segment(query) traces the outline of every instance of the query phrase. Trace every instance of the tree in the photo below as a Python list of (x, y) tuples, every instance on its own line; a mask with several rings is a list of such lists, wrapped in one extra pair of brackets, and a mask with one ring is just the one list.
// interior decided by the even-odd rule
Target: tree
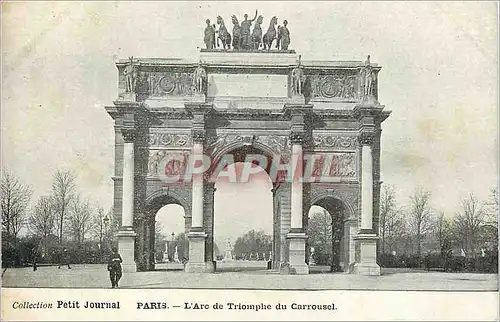
[(23, 184), (15, 175), (5, 170), (3, 173), (1, 184), (1, 200), (0, 200), (2, 212), (2, 231), (5, 239), (15, 241), (19, 232), (26, 222), (25, 218), (28, 205), (32, 194), (32, 190), (31, 186)]
[(93, 227), (94, 236), (96, 236), (99, 241), (99, 249), (101, 258), (102, 260), (105, 248), (104, 242), (105, 240), (106, 229), (107, 229), (105, 220), (106, 216), (104, 213), (104, 209), (100, 207), (98, 207), (97, 211), (93, 219), (94, 224), (93, 222), (92, 229)]
[(234, 257), (241, 258), (245, 254), (256, 254), (260, 257), (263, 253), (267, 254), (271, 251), (272, 245), (272, 238), (263, 231), (250, 230), (242, 236), (237, 238), (234, 245)]
[(380, 214), (379, 218), (380, 222), (379, 226), (381, 241), (381, 253), (383, 254), (387, 251), (389, 252), (394, 251), (398, 242), (404, 231), (404, 224), (402, 216), (402, 210), (396, 206), (395, 191), (393, 186), (384, 186), (381, 193), (380, 202)]
[(69, 206), (67, 219), (69, 231), (72, 235), (73, 239), (76, 241), (79, 246), (84, 242), (86, 234), (89, 232), (92, 227), (92, 209), (90, 203), (88, 199), (83, 200), (80, 195), (76, 195), (73, 199)]
[(499, 229), (498, 225), (499, 207), (499, 197), (498, 188), (496, 187), (491, 190), (490, 196), (486, 204), (485, 211), (484, 230), (486, 242), (488, 244), (490, 244), (490, 248), (497, 252), (498, 248), (498, 235)]
[(42, 240), (44, 240), (50, 235), (54, 232), (55, 224), (55, 215), (53, 209), (53, 204), (51, 198), (47, 196), (41, 196), (38, 200), (28, 220), (28, 225), (29, 229), (33, 235), (37, 235), (42, 237)]
[(473, 258), (477, 254), (482, 228), (485, 222), (485, 212), (483, 207), (476, 197), (471, 192), (469, 195), (461, 200), (462, 211), (456, 214), (454, 222), (457, 241), (464, 252), (467, 258)]
[(309, 241), (310, 246), (314, 248), (313, 258), (316, 264), (323, 265), (331, 263), (332, 257), (332, 219), (330, 214), (324, 209), (322, 211), (313, 213), (310, 218), (308, 225), (308, 229)]
[[(163, 253), (165, 252), (166, 248), (167, 237), (163, 234), (163, 226), (159, 221), (155, 221), (155, 240), (154, 244), (155, 254), (155, 258), (160, 261), (163, 260)], [(170, 252), (167, 253), (170, 254)]]
[(417, 247), (417, 256), (420, 257), (421, 253), (422, 242), (425, 235), (431, 230), (432, 226), (432, 217), (429, 205), (430, 197), (430, 192), (426, 191), (422, 189), (417, 189), (414, 193), (410, 198), (409, 226), (411, 230), (412, 234), (415, 239), (414, 241)]
[(453, 236), (452, 225), (451, 221), (445, 217), (444, 213), (440, 213), (437, 217), (434, 230), (439, 250), (441, 256), (447, 256), (452, 249)]
[(74, 182), (75, 180), (75, 176), (73, 172), (69, 171), (62, 171), (58, 170), (53, 177), (52, 190), (53, 188), (53, 199), (55, 210), (58, 215), (58, 223), (57, 221), (59, 232), (59, 243), (62, 244), (63, 238), (63, 228), (65, 220), (66, 214), (67, 216), (68, 208), (74, 196), (74, 192), (75, 186)]

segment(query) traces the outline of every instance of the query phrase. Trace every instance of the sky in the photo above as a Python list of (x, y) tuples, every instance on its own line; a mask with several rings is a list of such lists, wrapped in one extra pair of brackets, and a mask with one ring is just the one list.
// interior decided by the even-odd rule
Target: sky
[[(267, 28), (270, 17), (277, 16), (279, 24), (286, 18), (291, 35), (291, 47), (306, 60), (364, 60), (369, 53), (372, 61), (383, 66), (379, 76), (379, 101), (393, 112), (383, 124), (381, 162), (381, 178), (385, 184), (394, 185), (398, 202), (405, 205), (415, 188), (422, 187), (432, 192), (431, 207), (450, 215), (459, 210), (459, 200), (471, 191), (482, 201), (487, 198), (492, 187), (498, 184), (498, 86), (497, 5), (493, 2), (380, 2), (376, 3), (326, 2), (198, 2), (2, 2), (2, 106), (1, 167), (11, 170), (24, 182), (33, 186), (33, 200), (50, 193), (52, 176), (56, 169), (70, 169), (78, 173), (77, 186), (81, 194), (93, 199), (106, 209), (112, 207), (112, 185), (114, 142), (113, 122), (103, 108), (117, 98), (117, 71), (114, 65), (116, 59), (130, 57), (177, 57), (197, 61), (203, 44), (203, 31), (207, 17), (213, 21), (219, 14), (229, 22), (232, 13), (241, 18), (245, 12), (252, 16), (256, 8), (264, 17), (263, 29)], [(216, 194), (216, 236), (224, 241), (226, 237), (234, 239), (249, 229), (271, 230), (270, 193), (264, 184), (249, 183), (229, 188), (218, 187)], [(167, 232), (182, 230), (182, 209), (170, 206), (162, 209), (158, 215)]]

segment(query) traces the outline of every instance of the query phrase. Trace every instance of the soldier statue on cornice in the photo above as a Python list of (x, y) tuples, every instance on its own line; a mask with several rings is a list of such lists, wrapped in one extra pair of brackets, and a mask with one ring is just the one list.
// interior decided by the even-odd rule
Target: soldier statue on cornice
[(128, 93), (134, 93), (135, 91), (135, 85), (137, 76), (137, 72), (133, 65), (133, 57), (129, 57), (129, 64), (125, 67), (124, 71), (125, 81), (125, 92)]
[(365, 60), (364, 75), (364, 98), (372, 98), (373, 96), (373, 90), (374, 72), (370, 62), (370, 55), (368, 55), (366, 61)]
[(304, 79), (304, 76), (303, 67), (301, 64), (301, 57), (299, 54), (299, 59), (297, 65), (292, 71), (291, 75), (292, 87), (292, 94), (295, 95), (299, 95), (299, 96), (303, 94), (302, 87), (302, 83)]
[(204, 92), (204, 85), (206, 81), (207, 75), (206, 70), (203, 68), (201, 60), (193, 73), (193, 85), (195, 93), (199, 93), (203, 94)]

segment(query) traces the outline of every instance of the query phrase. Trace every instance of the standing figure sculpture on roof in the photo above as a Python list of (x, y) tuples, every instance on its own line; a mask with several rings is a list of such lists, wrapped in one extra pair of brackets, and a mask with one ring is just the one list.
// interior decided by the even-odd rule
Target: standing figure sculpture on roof
[(232, 45), (234, 50), (240, 50), (241, 48), (242, 41), (241, 34), (241, 28), (237, 18), (235, 15), (232, 15), (232, 22), (234, 26), (233, 29), (233, 38)]
[(244, 16), (244, 20), (241, 23), (241, 49), (248, 50), (252, 48), (251, 45), (251, 34), (250, 29), (252, 22), (256, 20), (257, 16), (257, 10), (256, 10), (254, 18), (250, 20), (248, 20), (248, 16), (245, 12)]
[(253, 30), (251, 39), (252, 41), (252, 49), (257, 50), (259, 49), (260, 45), (262, 42), (262, 30), (261, 25), (263, 21), (263, 16), (261, 15), (258, 16), (255, 26)]
[(301, 64), (301, 57), (299, 54), (299, 59), (297, 65), (292, 71), (291, 75), (292, 85), (292, 95), (303, 95), (302, 88), (302, 83), (304, 79), (304, 76), (303, 67)]
[(217, 40), (217, 47), (220, 47), (219, 43), (219, 39), (221, 41), (223, 50), (224, 49), (230, 49), (231, 43), (231, 35), (228, 31), (225, 25), (223, 18), (220, 16), (217, 17), (217, 25), (219, 25), (218, 35)]
[(123, 73), (125, 77), (125, 90), (127, 93), (131, 93), (135, 92), (135, 84), (137, 76), (137, 72), (133, 65), (133, 57), (129, 57), (129, 63), (125, 68)]
[(204, 31), (204, 42), (206, 46), (206, 49), (214, 49), (215, 47), (215, 33), (216, 33), (215, 29), (215, 25), (211, 25), (209, 19), (207, 19), (206, 22), (206, 27)]
[(199, 93), (203, 94), (205, 86), (204, 85), (206, 82), (207, 75), (205, 70), (202, 66), (201, 60), (193, 73), (193, 85), (195, 93)]
[(273, 42), (276, 38), (276, 30), (275, 26), (277, 25), (277, 17), (273, 16), (271, 19), (269, 27), (266, 33), (263, 37), (263, 42), (264, 50), (270, 50)]
[(374, 72), (370, 62), (370, 55), (368, 55), (366, 61), (365, 60), (364, 75), (364, 93), (363, 97), (365, 98), (369, 98), (373, 97), (373, 90)]
[(283, 26), (279, 26), (278, 29), (278, 36), (276, 46), (277, 49), (282, 50), (288, 50), (288, 47), (290, 43), (290, 33), (287, 27), (288, 22), (286, 20), (283, 21)]

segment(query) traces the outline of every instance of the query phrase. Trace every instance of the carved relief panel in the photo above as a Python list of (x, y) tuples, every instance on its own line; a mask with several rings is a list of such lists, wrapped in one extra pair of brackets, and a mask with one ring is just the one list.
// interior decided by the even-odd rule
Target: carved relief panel
[(358, 90), (359, 84), (358, 72), (348, 72), (338, 71), (334, 74), (314, 74), (308, 75), (306, 80), (309, 84), (306, 86), (310, 92), (311, 100), (333, 100), (337, 99), (350, 100), (359, 100)]
[(340, 179), (355, 180), (357, 177), (357, 160), (355, 152), (347, 152), (345, 153), (326, 153), (315, 156), (314, 163), (306, 164), (306, 167), (312, 168), (312, 172), (311, 176), (314, 182), (322, 182), (320, 181), (328, 182), (335, 178)]
[(340, 150), (344, 150), (355, 151), (358, 146), (358, 141), (356, 136), (329, 134), (322, 134), (315, 133), (313, 136), (313, 145), (315, 149), (323, 149)]
[[(180, 181), (187, 168), (189, 153), (188, 151), (180, 151), (178, 152), (166, 150), (149, 150), (148, 169), (147, 174), (148, 176), (161, 177), (167, 179), (172, 178), (173, 182)], [(179, 180), (173, 180), (177, 177)]]
[(192, 73), (180, 72), (150, 72), (149, 75), (149, 92), (151, 96), (192, 96), (194, 92), (193, 76)]
[(154, 132), (148, 134), (148, 145), (152, 147), (191, 147), (191, 136), (188, 134), (179, 134), (160, 132)]
[(224, 146), (231, 144), (238, 143), (245, 145), (255, 146), (261, 144), (266, 146), (276, 154), (285, 155), (289, 155), (289, 145), (287, 136), (273, 135), (261, 135), (243, 134), (239, 135), (233, 134), (227, 134), (223, 133), (225, 134), (220, 134), (216, 137), (212, 138), (209, 142), (207, 146), (207, 150), (211, 151), (212, 155), (218, 154)]

